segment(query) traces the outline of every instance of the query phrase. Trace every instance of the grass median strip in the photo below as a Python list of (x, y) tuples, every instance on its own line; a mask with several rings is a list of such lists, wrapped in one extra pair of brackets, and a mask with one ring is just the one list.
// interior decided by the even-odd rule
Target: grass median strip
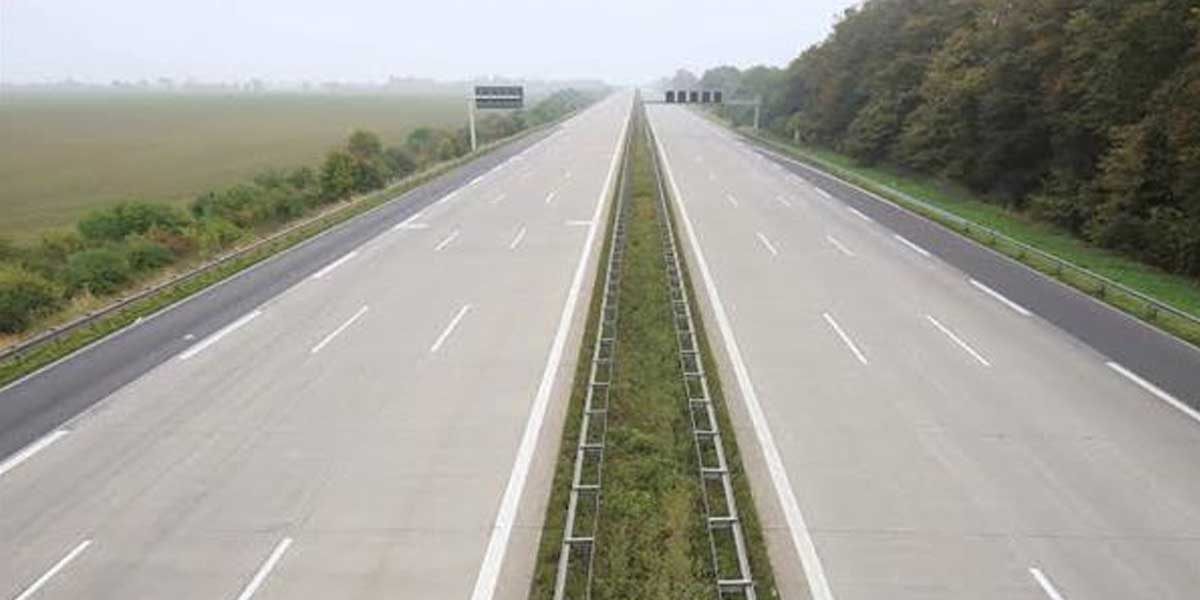
[[(627, 194), (628, 222), (619, 292), (620, 316), (618, 320), (599, 509), (590, 596), (580, 585), (568, 589), (567, 598), (624, 599), (716, 598), (717, 580), (704, 512), (701, 482), (677, 340), (658, 209), (658, 186), (640, 117), (632, 133)], [(585, 398), (591, 345), (596, 334), (599, 307), (595, 295), (577, 375), (530, 597), (552, 599), (583, 402)], [(730, 469), (742, 492), (737, 492), (741, 519), (747, 530), (759, 597), (774, 597), (771, 573), (733, 439), (723, 438)], [(721, 403), (718, 418), (728, 420)], [(709, 386), (718, 387), (710, 375)]]

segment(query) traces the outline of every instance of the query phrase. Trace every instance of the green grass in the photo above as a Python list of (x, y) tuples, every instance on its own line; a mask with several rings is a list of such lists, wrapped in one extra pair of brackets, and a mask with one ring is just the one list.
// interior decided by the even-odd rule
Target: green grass
[(132, 198), (182, 203), (209, 189), (239, 182), (266, 169), (313, 165), (357, 128), (375, 131), (386, 144), (399, 143), (410, 130), (418, 126), (457, 127), (465, 123), (464, 104), (460, 98), (386, 95), (274, 94), (257, 95), (93, 94), (9, 94), (0, 98), (0, 133), (0, 235), (23, 241), (46, 227), (67, 226), (89, 208)]
[[(628, 189), (629, 217), (619, 297), (615, 366), (610, 400), (592, 598), (670, 600), (714, 597), (715, 583), (701, 501), (699, 477), (677, 349), (657, 211), (657, 189), (650, 152), (638, 125), (632, 133)], [(561, 446), (530, 598), (551, 599), (581, 412), (587, 384), (591, 345), (596, 331), (600, 293), (594, 294)], [(739, 506), (756, 547), (753, 570), (762, 590), (774, 588), (749, 494), (743, 486)], [(725, 441), (736, 477), (744, 484), (744, 478), (731, 437)], [(602, 271), (596, 280), (597, 291), (604, 284)]]
[(978, 225), (985, 227), (1121, 284), (1196, 317), (1200, 317), (1200, 281), (1166, 272), (1114, 252), (1093, 245), (1053, 225), (1034, 221), (1025, 215), (991, 202), (958, 186), (936, 179), (883, 167), (863, 167), (850, 158), (827, 149), (796, 144), (773, 135), (748, 133), (803, 161), (821, 168), (953, 229), (994, 249), (1194, 344), (1200, 344), (1200, 325), (1188, 319), (1155, 309), (1142, 300), (1085, 274), (1057, 267), (1054, 263), (977, 228), (963, 228), (942, 216), (905, 198), (905, 194)]

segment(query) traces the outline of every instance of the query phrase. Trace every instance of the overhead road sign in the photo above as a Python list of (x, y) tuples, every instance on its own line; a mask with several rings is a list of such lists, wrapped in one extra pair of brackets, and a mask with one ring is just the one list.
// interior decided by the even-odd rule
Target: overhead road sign
[(477, 109), (519, 109), (524, 107), (524, 93), (523, 86), (474, 86), (474, 101)]
[(680, 103), (719, 104), (723, 104), (723, 92), (720, 90), (667, 90), (665, 93), (665, 102), (669, 104)]

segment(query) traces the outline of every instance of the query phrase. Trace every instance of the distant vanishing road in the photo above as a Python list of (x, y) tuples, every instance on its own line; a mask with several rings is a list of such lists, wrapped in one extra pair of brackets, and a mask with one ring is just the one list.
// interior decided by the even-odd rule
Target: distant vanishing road
[[(525, 598), (535, 559), (564, 413), (633, 97), (621, 91), (553, 129), (486, 155), (0, 392), (0, 599)], [(781, 592), (787, 599), (1195, 599), (1200, 573), (1200, 351), (917, 217), (821, 174), (756, 148), (681, 106), (647, 106), (695, 290), (719, 367)]]

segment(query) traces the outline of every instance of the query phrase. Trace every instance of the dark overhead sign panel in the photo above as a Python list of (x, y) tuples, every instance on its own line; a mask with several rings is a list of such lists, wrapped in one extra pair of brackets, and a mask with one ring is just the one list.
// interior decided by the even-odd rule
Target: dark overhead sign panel
[(480, 109), (518, 109), (523, 108), (524, 93), (523, 86), (475, 86), (474, 90), (476, 107)]
[(665, 103), (695, 103), (708, 104), (712, 103), (719, 104), (723, 103), (723, 95), (722, 91), (716, 90), (667, 90), (665, 96)]

